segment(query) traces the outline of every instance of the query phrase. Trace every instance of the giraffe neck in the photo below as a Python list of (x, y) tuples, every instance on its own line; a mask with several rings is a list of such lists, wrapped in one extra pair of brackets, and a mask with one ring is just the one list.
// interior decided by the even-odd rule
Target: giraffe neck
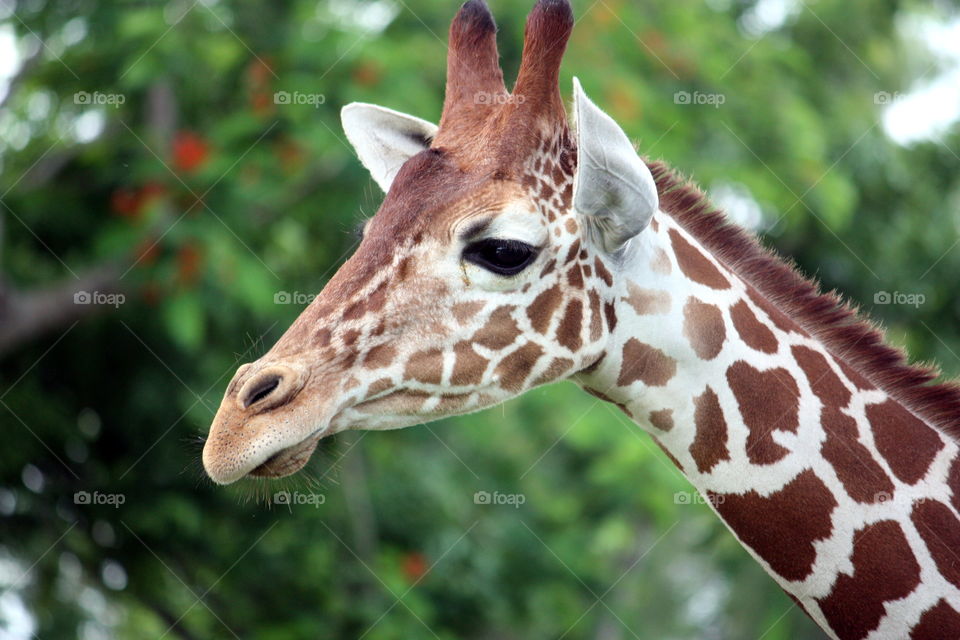
[(588, 392), (615, 403), (655, 439), (747, 549), (793, 598), (832, 636), (842, 638), (888, 638), (960, 636), (960, 466), (957, 443), (924, 422), (845, 363), (713, 256), (672, 217), (659, 211), (650, 227), (629, 245), (618, 265), (616, 319), (607, 351), (597, 366), (577, 378)]

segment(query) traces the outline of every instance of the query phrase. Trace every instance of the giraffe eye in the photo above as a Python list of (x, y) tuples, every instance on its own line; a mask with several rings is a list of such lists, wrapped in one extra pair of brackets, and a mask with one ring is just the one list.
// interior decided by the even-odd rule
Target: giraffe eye
[(523, 242), (515, 240), (485, 239), (469, 244), (464, 251), (463, 259), (500, 275), (509, 276), (516, 275), (533, 262), (538, 252), (536, 248)]

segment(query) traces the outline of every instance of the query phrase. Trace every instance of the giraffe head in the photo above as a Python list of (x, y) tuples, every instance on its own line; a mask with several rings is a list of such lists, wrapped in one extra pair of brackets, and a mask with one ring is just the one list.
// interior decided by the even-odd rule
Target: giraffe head
[(598, 362), (615, 321), (615, 268), (628, 242), (648, 224), (659, 203), (651, 174), (619, 126), (591, 102), (575, 80), (575, 132), (571, 134), (559, 88), (559, 65), (574, 22), (568, 0), (539, 0), (528, 18), (521, 67), (513, 92), (507, 92), (499, 65), (493, 18), (482, 0), (469, 0), (456, 15), (450, 30), (446, 96), (440, 126), (373, 105), (352, 104), (342, 110), (343, 126), (360, 159), (387, 194), (379, 210), (366, 224), (359, 248), (271, 350), (258, 360), (240, 367), (227, 389), (203, 450), (203, 464), (214, 482), (229, 483), (246, 475), (276, 477), (294, 473), (306, 463), (321, 437), (349, 429), (388, 429), (408, 426), (497, 404), (530, 388), (570, 376)]

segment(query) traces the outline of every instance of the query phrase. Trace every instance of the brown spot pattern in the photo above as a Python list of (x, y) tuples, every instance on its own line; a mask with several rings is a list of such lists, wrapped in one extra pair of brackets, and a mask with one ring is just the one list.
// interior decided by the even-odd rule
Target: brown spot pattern
[(399, 263), (396, 269), (396, 279), (401, 282), (402, 282), (408, 277), (409, 273), (410, 261), (410, 257), (404, 257)]
[(489, 361), (475, 352), (470, 341), (460, 341), (454, 347), (455, 359), (451, 377), (451, 384), (462, 386), (475, 385), (480, 383)]
[(804, 373), (813, 391), (825, 406), (840, 408), (846, 407), (851, 399), (851, 394), (841, 380), (829, 365), (826, 359), (822, 354), (804, 346), (796, 345), (790, 348), (794, 358)]
[(453, 306), (452, 311), (455, 318), (459, 324), (464, 325), (478, 313), (482, 310), (485, 305), (485, 303), (481, 301), (474, 301), (472, 302), (468, 302), (458, 303)]
[(960, 588), (960, 522), (947, 505), (931, 498), (915, 502), (911, 518), (918, 532), (926, 545), (943, 577), (955, 586)]
[(532, 385), (537, 386), (558, 380), (575, 365), (574, 361), (566, 358), (554, 358), (546, 370), (535, 379)]
[(708, 386), (705, 391), (694, 399), (694, 412), (695, 438), (688, 450), (695, 461), (699, 473), (708, 473), (719, 461), (730, 459), (727, 443), (728, 430), (719, 401), (717, 394)]
[(408, 361), (405, 370), (405, 377), (409, 379), (417, 380), (424, 383), (431, 384), (438, 384), (441, 382), (443, 358), (442, 352), (438, 349), (431, 349), (414, 353)]
[(913, 484), (923, 478), (937, 453), (945, 445), (937, 433), (891, 398), (882, 403), (867, 405), (866, 414), (872, 428), (877, 449), (887, 462), (895, 475), (903, 482)]
[(323, 328), (316, 332), (315, 336), (313, 341), (316, 346), (323, 347), (329, 346), (331, 342), (332, 337), (332, 333), (329, 329)]
[(669, 312), (671, 304), (671, 300), (670, 296), (666, 291), (649, 289), (640, 287), (632, 282), (627, 283), (628, 296), (623, 298), (635, 311), (639, 315), (661, 315)]
[(343, 320), (349, 320), (356, 319), (368, 313), (380, 311), (384, 307), (386, 300), (387, 282), (382, 282), (373, 292), (347, 307), (343, 314)]
[(393, 386), (393, 382), (390, 378), (381, 378), (373, 382), (369, 387), (366, 393), (366, 397), (369, 398), (384, 392), (392, 388)]
[(832, 513), (838, 504), (831, 492), (812, 470), (806, 470), (778, 491), (764, 497), (752, 490), (743, 494), (718, 494), (710, 492), (708, 496), (720, 514), (744, 544), (750, 547), (778, 574), (788, 580), (802, 580), (811, 574), (816, 557), (815, 542), (828, 537), (832, 531)]
[(910, 594), (920, 582), (920, 568), (899, 523), (886, 519), (854, 532), (854, 546), (851, 560), (854, 570), (852, 575), (843, 574), (838, 577), (830, 594), (824, 598), (818, 599), (818, 603), (829, 625), (841, 640), (858, 640), (877, 627), (885, 612), (885, 602), (902, 598)]
[(543, 349), (535, 343), (528, 343), (509, 354), (497, 365), (495, 372), (499, 377), (501, 386), (509, 391), (516, 392), (522, 389), (523, 383), (538, 360), (544, 353)]
[(365, 300), (362, 299), (357, 301), (347, 307), (342, 316), (344, 320), (351, 320), (356, 319), (365, 314)]
[(726, 331), (722, 313), (717, 306), (703, 302), (694, 297), (690, 297), (684, 306), (683, 311), (684, 318), (683, 333), (698, 357), (704, 360), (714, 359), (719, 353), (726, 338)]
[(596, 257), (594, 263), (597, 274), (607, 286), (612, 286), (613, 280), (611, 273), (607, 269), (599, 257)]
[(859, 441), (856, 421), (833, 406), (824, 406), (821, 411), (821, 423), (827, 435), (821, 447), (821, 453), (834, 469), (849, 496), (860, 503), (873, 503), (884, 500), (892, 499), (895, 487), (881, 466), (873, 457), (868, 449)]
[(615, 305), (610, 302), (604, 302), (604, 314), (608, 328), (608, 331), (613, 332), (617, 323), (617, 319)]
[(775, 353), (778, 347), (778, 343), (772, 331), (764, 324), (760, 322), (745, 302), (742, 300), (731, 308), (731, 315), (734, 326), (743, 341), (752, 349), (766, 353)]
[(948, 474), (947, 482), (952, 494), (951, 497), (951, 504), (960, 512), (960, 457), (955, 457), (951, 463), (951, 464)]
[(368, 351), (364, 359), (363, 366), (369, 369), (374, 369), (386, 367), (392, 363), (397, 353), (396, 349), (391, 346), (385, 344), (375, 346)]
[(771, 464), (781, 459), (787, 454), (787, 450), (772, 439), (772, 432), (776, 430), (796, 432), (798, 428), (799, 391), (793, 378), (785, 368), (775, 368), (761, 371), (741, 360), (728, 367), (726, 378), (737, 400), (741, 415), (750, 432), (747, 438), (747, 456), (753, 464)]
[(663, 351), (641, 342), (634, 338), (630, 338), (623, 347), (623, 359), (617, 382), (618, 386), (627, 386), (637, 381), (641, 381), (648, 386), (663, 386), (676, 374), (676, 360), (666, 355)]
[(544, 334), (549, 326), (553, 314), (562, 301), (562, 294), (559, 286), (555, 285), (539, 294), (530, 305), (527, 310), (527, 315), (533, 328), (540, 334)]
[(580, 300), (574, 299), (567, 304), (564, 314), (557, 328), (557, 342), (572, 351), (579, 349), (582, 344), (581, 332), (583, 317), (583, 305)]
[(809, 335), (792, 320), (761, 295), (753, 286), (748, 284), (746, 287), (747, 294), (751, 301), (766, 314), (774, 325), (782, 331), (799, 333), (803, 335)]
[(469, 394), (445, 394), (440, 397), (439, 402), (427, 413), (430, 415), (436, 415), (440, 416), (463, 411), (463, 409), (469, 399)]
[(600, 298), (596, 291), (592, 289), (588, 293), (590, 309), (590, 341), (595, 342), (601, 338), (603, 334), (603, 321)]
[(681, 270), (689, 279), (714, 289), (722, 290), (730, 287), (730, 283), (710, 260), (701, 252), (695, 248), (675, 229), (669, 229), (669, 234), (677, 262)]
[(860, 390), (872, 390), (876, 387), (871, 383), (862, 375), (856, 371), (843, 360), (837, 359), (837, 363), (846, 378)]
[(541, 272), (540, 277), (542, 278), (551, 273), (555, 269), (556, 265), (556, 259), (551, 259), (544, 267)]
[(512, 344), (521, 333), (519, 328), (511, 316), (514, 306), (501, 306), (493, 312), (485, 325), (475, 333), (472, 339), (477, 344), (496, 350), (503, 349)]
[(648, 418), (652, 426), (660, 430), (665, 432), (669, 431), (673, 428), (674, 424), (672, 416), (673, 410), (671, 409), (660, 409), (662, 410), (650, 411)]
[(567, 271), (567, 279), (570, 287), (578, 289), (583, 289), (584, 283), (582, 271), (580, 264), (576, 263)]
[(911, 631), (909, 640), (943, 640), (947, 638), (960, 638), (960, 614), (949, 605), (946, 600), (940, 599), (937, 604), (926, 611), (921, 617), (918, 623)]

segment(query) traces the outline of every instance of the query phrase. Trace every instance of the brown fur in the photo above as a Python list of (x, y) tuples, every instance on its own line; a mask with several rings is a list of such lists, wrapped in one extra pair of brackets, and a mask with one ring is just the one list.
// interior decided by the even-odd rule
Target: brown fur
[(499, 102), (497, 98), (507, 95), (496, 42), (496, 24), (486, 4), (481, 0), (470, 0), (463, 5), (451, 24), (449, 35), (446, 90), (443, 114), (440, 127), (444, 134), (438, 136), (439, 144), (443, 145), (447, 139), (454, 140), (465, 135), (460, 130), (465, 126), (473, 127), (473, 122), (487, 118)]
[(495, 23), (484, 0), (468, 0), (454, 19), (450, 31), (446, 96), (439, 129), (432, 146), (437, 149), (454, 150), (461, 167), (478, 170), (500, 180), (518, 177), (527, 151), (538, 146), (544, 132), (562, 128), (565, 149), (569, 147), (564, 106), (559, 90), (559, 73), (560, 63), (573, 27), (573, 14), (568, 0), (539, 0), (528, 17), (520, 69), (514, 91), (507, 93), (498, 61)]

